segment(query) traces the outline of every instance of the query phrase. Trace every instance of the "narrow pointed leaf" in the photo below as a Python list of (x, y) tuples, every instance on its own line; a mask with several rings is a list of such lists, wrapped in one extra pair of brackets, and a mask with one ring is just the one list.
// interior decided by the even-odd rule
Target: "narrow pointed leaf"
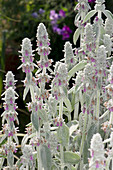
[(38, 132), (39, 129), (39, 115), (38, 117), (37, 112), (32, 112), (31, 117), (32, 123), (34, 127)]
[(80, 33), (80, 29), (78, 28), (75, 32), (73, 36), (73, 41), (76, 46), (76, 43), (79, 37)]
[(110, 22), (113, 22), (113, 14), (108, 10), (106, 10), (103, 12), (108, 19), (112, 21)]
[(66, 97), (64, 99), (65, 106), (66, 105), (69, 112), (73, 111), (72, 110), (72, 108), (70, 100)]
[(80, 62), (71, 69), (68, 73), (68, 79), (70, 79), (73, 75), (74, 77), (74, 74), (78, 71), (79, 71), (84, 68), (87, 63), (87, 62), (83, 60), (83, 61)]
[(83, 21), (84, 24), (86, 21), (87, 21), (96, 14), (97, 11), (95, 10), (93, 10), (88, 13), (87, 14)]
[(32, 101), (35, 101), (35, 98), (34, 89), (32, 85), (30, 85), (30, 92)]
[(23, 99), (24, 101), (29, 90), (29, 86), (25, 87), (23, 97)]

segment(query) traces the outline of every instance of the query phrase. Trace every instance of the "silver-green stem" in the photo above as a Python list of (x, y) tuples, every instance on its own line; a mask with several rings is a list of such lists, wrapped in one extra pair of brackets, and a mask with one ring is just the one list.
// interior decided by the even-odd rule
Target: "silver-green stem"
[(100, 91), (101, 90), (97, 89), (97, 102), (96, 106), (97, 108), (96, 112), (97, 126), (97, 131), (99, 131), (99, 120), (100, 106)]
[[(80, 149), (80, 155), (81, 157), (83, 153), (83, 149), (85, 140), (85, 136), (87, 124), (87, 111), (85, 111), (85, 115), (84, 126), (82, 137)], [(86, 110), (87, 110), (87, 109), (86, 108)]]
[[(61, 170), (64, 170), (64, 156), (63, 147), (61, 143), (60, 147), (61, 161)], [(62, 120), (63, 108), (63, 99), (60, 100), (59, 111), (59, 116)]]
[[(100, 32), (101, 34), (100, 30), (101, 32), (101, 26), (99, 24), (99, 28), (97, 41), (97, 49), (95, 50), (98, 50), (100, 38)], [(101, 19), (101, 15), (102, 15), (101, 11), (98, 11), (98, 19)]]
[(78, 116), (79, 107), (78, 96), (78, 92), (75, 96), (75, 101), (74, 114), (74, 120), (77, 120)]
[(113, 112), (111, 112), (110, 115), (110, 124), (113, 124)]

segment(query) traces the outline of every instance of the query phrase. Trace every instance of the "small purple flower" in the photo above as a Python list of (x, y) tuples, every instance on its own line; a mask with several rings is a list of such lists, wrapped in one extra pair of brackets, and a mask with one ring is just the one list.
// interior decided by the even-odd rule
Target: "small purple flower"
[(97, 160), (96, 163), (96, 168), (99, 168), (99, 164)]
[(55, 10), (51, 10), (50, 13), (50, 19), (53, 20), (57, 20), (59, 17), (57, 13), (56, 14)]
[(88, 0), (89, 3), (95, 3), (95, 0)]
[(61, 128), (63, 124), (61, 121), (60, 124)]
[(61, 17), (65, 17), (65, 12), (61, 9), (59, 12), (59, 14)]
[(48, 144), (48, 148), (50, 148), (50, 144)]
[(11, 132), (9, 132), (8, 137), (13, 136), (13, 133)]
[(92, 149), (91, 157), (94, 157), (94, 151)]
[(70, 36), (70, 35), (72, 32), (72, 31), (68, 26), (64, 26), (62, 29), (62, 33), (61, 33), (63, 37), (62, 38), (63, 40), (67, 40)]
[(32, 15), (33, 18), (38, 18), (38, 16), (37, 12), (33, 12)]
[(33, 160), (33, 156), (31, 155), (30, 155), (30, 160), (34, 161)]
[(42, 15), (45, 11), (45, 9), (44, 11), (41, 7), (38, 12), (40, 12), (38, 13)]
[(58, 121), (56, 126), (58, 127), (59, 126), (59, 122)]

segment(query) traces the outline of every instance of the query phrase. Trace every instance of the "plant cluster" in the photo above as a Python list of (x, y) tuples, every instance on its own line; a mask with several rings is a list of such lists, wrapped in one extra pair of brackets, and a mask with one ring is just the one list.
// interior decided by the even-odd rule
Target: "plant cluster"
[[(1, 95), (5, 95), (4, 100), (5, 100), (4, 107), (5, 110), (2, 115), (3, 128), (0, 141), (1, 145), (0, 159), (1, 163), (1, 169), (14, 169), (27, 170), (31, 169), (46, 170), (106, 170), (113, 168), (113, 96), (113, 63), (112, 59), (113, 35), (113, 16), (111, 12), (105, 9), (105, 0), (96, 0), (95, 3), (94, 10), (92, 10), (87, 0), (78, 0), (78, 5), (74, 8), (77, 12), (74, 23), (77, 28), (73, 37), (74, 46), (80, 37), (80, 47), (72, 49), (72, 45), (68, 40), (64, 46), (64, 56), (62, 60), (56, 62), (53, 70), (51, 66), (53, 65), (53, 60), (48, 58), (51, 51), (49, 35), (44, 24), (40, 23), (37, 28), (36, 40), (37, 46), (36, 50), (32, 49), (32, 44), (30, 38), (23, 38), (20, 53), (20, 58), (22, 63), (18, 69), (22, 68), (25, 75), (24, 85), (23, 100), (25, 100), (30, 91), (31, 101), (27, 105), (29, 112), (31, 112), (31, 122), (27, 125), (26, 132), (21, 142), (21, 155), (16, 162), (15, 154), (18, 143), (18, 133), (14, 123), (18, 122), (16, 108), (15, 100), (18, 96), (15, 91), (15, 82), (13, 72), (8, 72), (6, 76), (5, 87), (6, 91)], [(39, 56), (39, 60), (34, 63), (35, 51), (36, 51)], [(107, 18), (103, 20), (103, 14)], [(34, 76), (34, 68), (37, 69)], [(5, 166), (5, 158), (7, 162)]]

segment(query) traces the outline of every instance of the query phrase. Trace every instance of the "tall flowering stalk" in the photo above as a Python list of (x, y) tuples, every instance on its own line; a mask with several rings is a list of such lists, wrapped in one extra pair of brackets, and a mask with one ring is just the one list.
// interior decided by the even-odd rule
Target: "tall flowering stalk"
[(18, 128), (17, 127), (16, 128), (14, 123), (19, 124), (18, 118), (17, 117), (18, 113), (16, 112), (17, 104), (16, 105), (15, 101), (18, 97), (18, 95), (15, 91), (15, 86), (16, 80), (14, 80), (14, 76), (12, 72), (10, 70), (6, 75), (5, 86), (6, 91), (1, 95), (6, 97), (3, 98), (4, 102), (4, 111), (1, 116), (2, 116), (2, 120), (3, 130), (2, 129), (3, 136), (0, 140), (0, 144), (1, 143), (5, 140), (6, 140), (5, 144), (2, 147), (3, 154), (7, 159), (7, 166), (6, 168), (12, 169), (16, 169), (16, 165), (14, 165), (14, 153), (18, 152), (17, 151), (17, 148), (16, 148), (19, 143), (17, 135)]
[[(31, 100), (27, 105), (29, 112), (31, 112), (31, 121), (27, 126), (26, 133), (21, 142), (21, 155), (19, 160), (14, 165), (14, 157), (13, 152), (16, 152), (16, 145), (18, 145), (17, 130), (14, 123), (18, 122), (15, 100), (18, 96), (15, 91), (15, 83), (14, 76), (11, 71), (7, 73), (5, 82), (4, 103), (4, 108), (5, 110), (2, 115), (3, 128), (1, 138), (1, 143), (7, 139), (5, 144), (0, 149), (0, 163), (3, 164), (4, 160), (4, 156), (7, 157), (7, 168), (14, 169), (18, 168), (21, 170), (26, 169), (51, 170), (56, 169), (60, 170), (71, 169), (83, 170), (87, 169), (92, 170), (100, 169), (107, 170), (113, 168), (110, 163), (113, 156), (112, 150), (113, 144), (112, 140), (113, 136), (112, 132), (113, 122), (113, 68), (112, 57), (113, 16), (110, 11), (106, 10), (105, 7), (104, 0), (96, 0), (95, 3), (94, 10), (89, 11), (90, 7), (87, 0), (79, 0), (77, 5), (75, 8), (78, 12), (75, 18), (75, 25), (78, 27), (75, 32), (73, 38), (75, 46), (80, 36), (80, 47), (76, 47), (73, 49), (72, 45), (69, 41), (65, 43), (63, 52), (65, 57), (61, 60), (56, 62), (52, 71), (51, 67), (53, 60), (48, 58), (51, 50), (49, 36), (46, 28), (44, 24), (40, 23), (37, 28), (36, 40), (37, 46), (36, 50), (32, 50), (32, 45), (29, 38), (24, 38), (21, 45), (20, 56), (22, 63), (20, 66), (25, 74), (23, 99), (24, 101), (30, 90)], [(39, 60), (36, 65), (34, 62), (34, 53), (35, 51), (39, 54)], [(36, 67), (37, 70), (34, 76), (34, 67)], [(103, 17), (103, 13), (106, 16), (105, 23)], [(61, 12), (60, 10), (60, 15), (65, 15)], [(91, 16), (93, 20), (90, 22)]]

